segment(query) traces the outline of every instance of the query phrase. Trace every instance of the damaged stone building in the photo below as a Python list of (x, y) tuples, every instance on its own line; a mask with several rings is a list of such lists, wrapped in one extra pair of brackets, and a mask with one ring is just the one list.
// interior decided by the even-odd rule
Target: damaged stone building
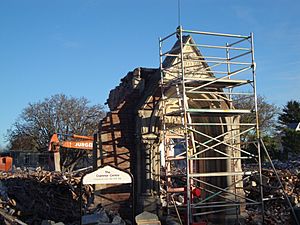
[[(247, 158), (256, 157), (241, 148), (240, 139), (243, 134), (255, 130), (255, 124), (247, 124), (239, 122), (242, 114), (253, 113), (253, 109), (235, 107), (234, 98), (234, 90), (244, 85), (253, 84), (253, 61), (251, 57), (252, 51), (245, 53), (229, 55), (233, 50), (247, 49), (238, 45), (242, 43), (251, 41), (252, 36), (229, 36), (232, 45), (227, 43), (221, 50), (225, 52), (225, 57), (208, 57), (198, 50), (208, 46), (196, 44), (196, 40), (189, 34), (184, 35), (184, 30), (179, 28), (174, 34), (173, 47), (167, 51), (162, 51), (162, 45), (169, 37), (161, 40), (161, 64), (159, 68), (136, 68), (121, 79), (120, 84), (110, 91), (107, 103), (110, 110), (99, 125), (98, 155), (97, 155), (98, 165), (112, 165), (132, 173), (134, 178), (134, 200), (130, 194), (130, 187), (126, 185), (108, 185), (99, 187), (99, 194), (102, 198), (103, 204), (113, 207), (117, 207), (122, 214), (130, 213), (133, 200), (136, 214), (145, 211), (153, 212), (161, 216), (171, 214), (178, 217), (186, 224), (202, 221), (209, 221), (215, 224), (231, 224), (236, 219), (240, 220), (246, 203), (246, 197), (243, 188), (244, 177), (252, 172), (242, 170), (242, 160)], [(239, 64), (234, 59), (249, 56), (249, 61)], [(237, 77), (247, 71), (250, 78)], [(261, 204), (253, 200), (247, 199), (250, 203)], [(178, 207), (179, 214), (173, 209)], [(236, 37), (239, 41), (232, 41)]]

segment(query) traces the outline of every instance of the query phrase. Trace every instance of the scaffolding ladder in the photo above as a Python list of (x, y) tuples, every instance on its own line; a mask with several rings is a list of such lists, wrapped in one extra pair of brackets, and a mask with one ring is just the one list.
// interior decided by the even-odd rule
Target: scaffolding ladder
[[(254, 53), (253, 34), (247, 35), (239, 35), (186, 30), (179, 26), (175, 32), (159, 40), (161, 81), (161, 94), (162, 142), (164, 147), (163, 158), (164, 176), (162, 180), (166, 195), (166, 210), (168, 215), (180, 215), (180, 220), (186, 225), (209, 222), (215, 224), (228, 224), (234, 221), (238, 224), (242, 218), (242, 213), (248, 205), (255, 205), (263, 211), (263, 193), (262, 189), (261, 156), (257, 107), (256, 80)], [(259, 187), (258, 196), (248, 196), (244, 192), (246, 184)], [(256, 136), (257, 150), (249, 152), (245, 147), (250, 136)], [(255, 162), (257, 166), (252, 168), (243, 166), (247, 161)], [(241, 122), (241, 118), (246, 118), (245, 122)], [(240, 104), (246, 101), (250, 104)]]

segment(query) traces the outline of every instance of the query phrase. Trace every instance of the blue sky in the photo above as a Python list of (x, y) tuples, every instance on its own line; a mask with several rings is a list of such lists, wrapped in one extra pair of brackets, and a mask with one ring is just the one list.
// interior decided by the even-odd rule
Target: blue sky
[[(159, 62), (158, 49), (158, 38), (173, 32), (178, 25), (177, 0), (129, 0), (125, 1), (117, 0), (14, 0), (0, 0), (0, 76), (1, 80), (0, 97), (1, 110), (0, 119), (0, 147), (5, 145), (4, 136), (6, 132), (12, 125), (29, 102), (36, 102), (52, 95), (60, 93), (77, 97), (85, 96), (94, 104), (104, 104), (110, 90), (118, 84), (121, 78), (136, 67), (158, 67)], [(228, 33), (247, 34), (254, 31), (258, 82), (258, 93), (265, 96), (268, 101), (281, 106), (291, 99), (300, 100), (300, 10), (300, 0), (254, 0), (250, 1), (230, 0), (181, 0), (181, 22), (184, 28), (188, 29)]]

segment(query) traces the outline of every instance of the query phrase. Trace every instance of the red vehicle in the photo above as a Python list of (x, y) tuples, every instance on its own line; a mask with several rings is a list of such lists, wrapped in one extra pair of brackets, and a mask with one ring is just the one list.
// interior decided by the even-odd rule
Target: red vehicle
[(3, 156), (5, 157), (0, 157), (0, 171), (11, 171), (12, 169), (12, 165), (13, 161), (12, 157), (8, 156)]
[(88, 136), (76, 135), (75, 134), (71, 135), (65, 135), (74, 140), (70, 140), (60, 141), (58, 135), (59, 134), (54, 133), (51, 138), (49, 143), (48, 150), (54, 152), (54, 163), (55, 171), (61, 171), (60, 162), (60, 147), (68, 148), (71, 149), (75, 149), (92, 150), (93, 148), (93, 138), (92, 136)]

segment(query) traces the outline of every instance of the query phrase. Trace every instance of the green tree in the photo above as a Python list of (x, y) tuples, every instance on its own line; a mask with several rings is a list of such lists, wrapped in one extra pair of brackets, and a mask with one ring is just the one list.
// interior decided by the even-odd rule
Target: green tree
[(287, 102), (287, 104), (283, 107), (282, 112), (279, 116), (278, 119), (279, 124), (278, 129), (281, 135), (281, 137), (283, 149), (286, 155), (290, 153), (292, 154), (296, 154), (300, 153), (300, 132), (295, 130), (295, 125), (297, 125), (300, 121), (300, 102), (298, 101), (292, 100)]
[(280, 124), (286, 126), (293, 123), (299, 123), (300, 121), (300, 102), (293, 100), (289, 101), (288, 101), (286, 105), (283, 107), (282, 112), (281, 114), (280, 112), (278, 119)]

